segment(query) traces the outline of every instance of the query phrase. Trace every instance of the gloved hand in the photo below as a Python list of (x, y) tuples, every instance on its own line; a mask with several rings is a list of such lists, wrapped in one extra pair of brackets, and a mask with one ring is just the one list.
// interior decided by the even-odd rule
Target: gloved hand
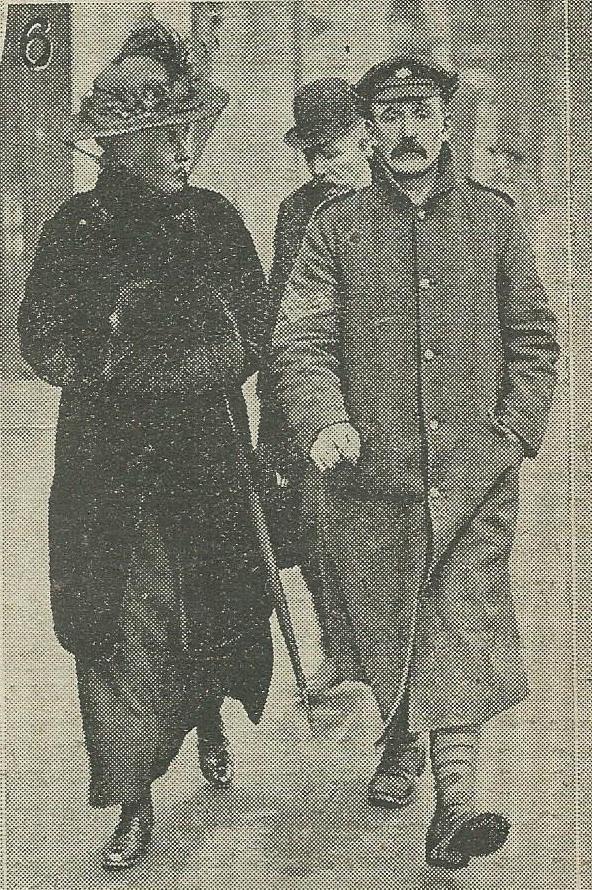
[(354, 464), (359, 460), (361, 449), (361, 441), (358, 431), (348, 422), (340, 422), (324, 428), (318, 435), (310, 451), (310, 458), (318, 469), (322, 472), (332, 469), (343, 459), (347, 460)]

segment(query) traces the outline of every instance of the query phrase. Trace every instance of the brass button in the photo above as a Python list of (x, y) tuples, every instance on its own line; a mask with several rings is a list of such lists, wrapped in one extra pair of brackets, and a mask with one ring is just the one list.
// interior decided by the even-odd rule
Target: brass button
[(439, 428), (440, 424), (438, 419), (436, 418), (432, 418), (429, 422), (429, 427), (431, 431), (436, 432)]
[(422, 277), (419, 281), (419, 285), (420, 289), (427, 289), (431, 286), (431, 282), (430, 278), (426, 277)]
[(420, 209), (417, 211), (417, 215), (418, 219), (422, 220), (425, 218), (426, 214), (425, 210), (424, 209)]
[(434, 500), (439, 498), (441, 494), (441, 493), (440, 489), (436, 486), (431, 486), (429, 490), (429, 495), (430, 499)]
[(430, 361), (435, 357), (435, 353), (434, 350), (429, 347), (427, 347), (424, 351), (424, 358), (426, 361)]

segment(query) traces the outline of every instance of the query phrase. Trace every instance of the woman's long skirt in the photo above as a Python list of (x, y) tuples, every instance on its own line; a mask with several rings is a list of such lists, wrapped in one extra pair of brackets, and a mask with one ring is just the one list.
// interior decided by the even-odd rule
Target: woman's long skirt
[(258, 722), (263, 709), (271, 676), (271, 641), (269, 623), (262, 620), (261, 627), (223, 641), (215, 647), (194, 647), (188, 642), (185, 608), (179, 596), (170, 554), (165, 547), (156, 522), (144, 521), (139, 545), (134, 549), (121, 613), (121, 642), (107, 660), (90, 663), (79, 657), (76, 662), (79, 697), (86, 745), (90, 763), (90, 805), (104, 807), (140, 798), (156, 778), (163, 775), (178, 752), (187, 733), (196, 726), (200, 732), (209, 715), (216, 713), (225, 695), (242, 700), (251, 720)]

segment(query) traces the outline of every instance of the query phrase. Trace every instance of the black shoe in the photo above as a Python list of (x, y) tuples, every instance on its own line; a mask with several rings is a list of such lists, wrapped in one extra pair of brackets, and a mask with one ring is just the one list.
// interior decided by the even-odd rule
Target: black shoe
[(230, 787), (234, 778), (234, 762), (228, 740), (222, 731), (219, 736), (206, 738), (198, 736), (199, 761), (202, 773), (207, 782), (216, 788), (223, 789)]
[(459, 812), (451, 808), (437, 808), (428, 830), (426, 840), (426, 861), (429, 865), (456, 870), (467, 866), (471, 858), (491, 854), (499, 850), (506, 841), (510, 828), (510, 822), (504, 815), (488, 812), (479, 812), (471, 809)]
[(103, 852), (102, 863), (103, 867), (108, 870), (117, 870), (129, 868), (139, 862), (147, 853), (152, 839), (153, 817), (152, 799), (148, 798), (133, 806), (124, 806), (117, 826), (114, 833), (108, 842)]
[(382, 760), (370, 782), (368, 788), (367, 799), (370, 804), (388, 809), (402, 809), (414, 803), (418, 797), (417, 780), (425, 771), (426, 763), (426, 752), (421, 746), (415, 746), (406, 749), (398, 754), (385, 750)]

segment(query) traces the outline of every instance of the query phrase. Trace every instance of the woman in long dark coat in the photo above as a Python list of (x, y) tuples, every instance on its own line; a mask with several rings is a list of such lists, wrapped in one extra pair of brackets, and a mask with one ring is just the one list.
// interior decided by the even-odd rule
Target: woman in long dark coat
[(19, 325), (23, 354), (41, 378), (62, 388), (49, 516), (51, 593), (56, 636), (75, 656), (82, 716), (91, 769), (90, 802), (94, 806), (122, 805), (121, 819), (104, 855), (105, 867), (126, 867), (147, 850), (152, 830), (151, 782), (166, 771), (188, 731), (197, 726), (200, 764), (207, 780), (222, 787), (232, 780), (232, 761), (219, 710), (225, 695), (240, 699), (253, 723), (261, 717), (271, 676), (270, 607), (243, 486), (238, 475), (235, 444), (224, 398), (226, 392), (246, 437), (249, 429), (239, 384), (256, 369), (259, 347), (265, 341), (267, 301), (262, 270), (250, 237), (236, 210), (219, 194), (186, 186), (194, 150), (185, 137), (203, 138), (226, 103), (226, 93), (196, 76), (179, 36), (152, 21), (135, 30), (112, 65), (101, 74), (70, 127), (71, 139), (94, 136), (104, 148), (103, 167), (94, 190), (72, 197), (44, 227), (20, 312)]

